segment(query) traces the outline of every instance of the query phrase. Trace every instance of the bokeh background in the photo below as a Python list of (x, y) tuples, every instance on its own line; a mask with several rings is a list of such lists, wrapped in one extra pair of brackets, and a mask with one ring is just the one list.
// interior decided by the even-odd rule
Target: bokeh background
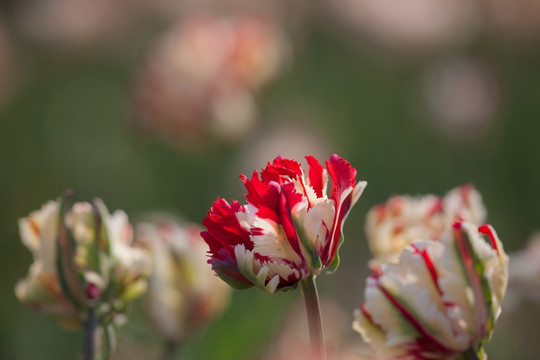
[[(32, 256), (19, 240), (17, 220), (69, 188), (74, 188), (77, 200), (103, 199), (111, 210), (124, 209), (133, 220), (148, 210), (165, 210), (199, 223), (217, 196), (241, 200), (243, 192), (238, 173), (250, 174), (280, 154), (297, 158), (311, 153), (322, 159), (338, 152), (358, 169), (358, 177), (370, 184), (347, 220), (340, 271), (318, 279), (320, 293), (332, 310), (324, 314), (327, 323), (340, 329), (341, 340), (352, 348), (362, 349), (360, 337), (351, 330), (352, 312), (361, 302), (369, 252), (362, 227), (367, 209), (394, 194), (442, 194), (457, 185), (471, 181), (480, 190), (488, 210), (488, 221), (495, 226), (509, 253), (521, 249), (540, 225), (540, 2), (534, 0), (404, 0), (397, 3), (391, 0), (261, 1), (255, 6), (250, 1), (140, 0), (15, 0), (0, 2), (0, 260), (0, 359), (76, 359), (82, 335), (57, 328), (51, 319), (16, 302), (13, 288), (26, 273)], [(234, 292), (230, 309), (205, 331), (195, 334), (178, 355), (184, 359), (273, 359), (283, 323), (299, 312), (289, 309), (302, 299), (299, 291), (270, 295), (253, 289)], [(220, 68), (219, 81), (203, 82), (203, 90), (191, 88), (191, 73), (218, 58), (226, 39), (211, 40), (181, 73), (174, 56), (188, 39), (173, 35), (194, 17), (233, 18), (253, 13), (269, 27), (247, 49), (270, 43), (271, 51), (256, 49), (263, 70), (258, 70), (256, 60), (244, 69), (247, 75), (239, 81), (229, 63)], [(504, 313), (487, 350), (490, 359), (536, 359), (540, 348), (537, 339), (540, 334), (539, 306), (532, 300)], [(138, 303), (130, 313), (130, 322), (120, 330), (117, 359), (157, 359), (161, 344)]]

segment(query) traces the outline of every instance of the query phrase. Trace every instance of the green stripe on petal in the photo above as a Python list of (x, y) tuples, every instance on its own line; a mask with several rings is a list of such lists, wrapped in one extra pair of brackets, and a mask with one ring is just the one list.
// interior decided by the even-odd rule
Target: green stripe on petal
[(307, 234), (302, 225), (298, 223), (298, 220), (293, 217), (293, 222), (302, 247), (304, 248), (309, 255), (311, 263), (309, 267), (314, 270), (318, 270), (322, 268), (322, 263), (320, 258), (314, 246), (314, 244), (309, 238)]

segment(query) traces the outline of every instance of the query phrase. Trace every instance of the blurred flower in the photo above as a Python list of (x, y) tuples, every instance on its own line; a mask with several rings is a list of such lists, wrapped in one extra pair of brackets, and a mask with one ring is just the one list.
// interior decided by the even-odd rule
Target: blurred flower
[(484, 135), (493, 123), (500, 108), (500, 87), (494, 74), (486, 63), (468, 58), (457, 58), (446, 62), (427, 73), (424, 86), (424, 92), (428, 107), (434, 122), (442, 131), (451, 136), (476, 139)]
[(368, 213), (365, 226), (366, 234), (370, 248), (375, 258), (370, 266), (375, 267), (384, 262), (396, 262), (403, 248), (416, 240), (423, 239), (438, 240), (449, 225), (456, 221), (467, 221), (477, 225), (482, 224), (486, 218), (486, 210), (480, 194), (472, 184), (466, 184), (449, 191), (443, 198), (433, 195), (418, 196), (416, 197), (396, 195), (391, 197), (387, 202), (373, 207)]
[[(261, 126), (255, 134), (250, 137), (245, 146), (240, 152), (240, 161), (243, 169), (252, 169), (265, 162), (274, 156), (278, 153), (287, 158), (302, 158), (305, 153), (311, 154), (316, 158), (324, 158), (332, 154), (331, 150), (332, 146), (329, 139), (322, 130), (317, 129), (312, 122), (298, 120), (303, 117), (302, 113), (294, 112), (279, 121), (268, 121), (265, 126)], [(307, 163), (300, 163), (307, 166)]]
[(63, 200), (49, 201), (39, 210), (32, 213), (19, 221), (21, 238), (25, 246), (32, 252), (34, 259), (27, 278), (19, 281), (15, 289), (17, 298), (22, 302), (51, 315), (62, 325), (70, 328), (79, 327), (85, 319), (88, 309), (96, 309), (100, 323), (108, 323), (112, 320), (121, 320), (126, 305), (145, 290), (148, 261), (145, 252), (132, 246), (132, 228), (124, 212), (118, 211), (110, 215), (104, 204), (97, 198), (92, 204), (85, 202), (76, 202), (70, 209), (67, 195)]
[(488, 28), (493, 32), (497, 39), (505, 39), (513, 45), (520, 42), (537, 41), (540, 36), (540, 2), (536, 0), (480, 0), (480, 4), (485, 12)]
[(72, 49), (83, 50), (105, 44), (110, 44), (112, 40), (117, 40), (136, 23), (135, 19), (140, 10), (139, 3), (143, 0), (27, 0), (22, 0), (17, 5), (19, 22), (23, 32), (32, 38), (45, 44), (64, 49)]
[(408, 53), (424, 52), (438, 49), (467, 40), (477, 25), (477, 15), (474, 3), (466, 0), (449, 1), (439, 0), (403, 0), (398, 2), (391, 0), (339, 0), (335, 1), (327, 1), (338, 16), (376, 41), (390, 49)]
[[(365, 290), (365, 303), (355, 313), (354, 329), (360, 333), (365, 341), (373, 346), (377, 359), (461, 359), (466, 352), (478, 354), (465, 359), (485, 358), (483, 347), (489, 338), (501, 310), (501, 304), (506, 288), (508, 277), (508, 258), (494, 229), (489, 225), (483, 225), (478, 228), (471, 223), (457, 222), (446, 231), (441, 241), (419, 240), (403, 249), (399, 263), (382, 265), (379, 273), (368, 278)], [(490, 241), (486, 242), (482, 235), (487, 235)]]
[(207, 247), (202, 240), (200, 235), (201, 229), (198, 225), (192, 224), (181, 225), (168, 216), (158, 215), (149, 222), (144, 222), (137, 225), (135, 234), (136, 242), (145, 246), (153, 257), (153, 272), (149, 279), (147, 298), (148, 311), (155, 327), (167, 342), (177, 344), (215, 319), (229, 305), (230, 288), (219, 279), (215, 275), (208, 266), (206, 253)]
[[(274, 342), (268, 346), (268, 354), (262, 359), (267, 360), (302, 360), (312, 358), (306, 313), (301, 308), (303, 303), (297, 302), (292, 304), (283, 317), (284, 320), (278, 335)], [(321, 311), (324, 315), (325, 335), (325, 341), (328, 360), (363, 360), (359, 355), (359, 347), (355, 347), (348, 338), (350, 331), (350, 325), (349, 314), (344, 313), (342, 309), (335, 303), (328, 299), (321, 298)]]
[(149, 54), (145, 65), (138, 77), (135, 92), (135, 116), (139, 127), (143, 130), (170, 138), (181, 142), (196, 143), (207, 137), (219, 137), (224, 140), (235, 141), (247, 135), (253, 126), (256, 116), (255, 92), (275, 76), (283, 61), (285, 49), (283, 37), (277, 24), (270, 19), (262, 16), (247, 15), (234, 17), (218, 17), (207, 15), (197, 15), (177, 23), (156, 45)]
[[(355, 204), (367, 183), (363, 181), (356, 183), (356, 170), (343, 159), (334, 154), (326, 163), (326, 169), (312, 156), (306, 156), (309, 166), (308, 180), (304, 176), (304, 171), (296, 161), (278, 157), (259, 173), (255, 170), (251, 179), (240, 175), (247, 190), (247, 206), (233, 200), (230, 205), (226, 200), (218, 198), (202, 223), (208, 229), (201, 234), (210, 248), (210, 263), (219, 276), (233, 287), (243, 289), (255, 285), (271, 293), (296, 286), (298, 281), (325, 271), (333, 272), (339, 264), (338, 248), (343, 239), (342, 230), (343, 222), (351, 207)], [(332, 180), (331, 197), (327, 197), (328, 174)]]
[(520, 300), (529, 299), (540, 303), (540, 233), (535, 233), (529, 240), (525, 249), (521, 250), (510, 255), (511, 260), (509, 270), (509, 294), (505, 300), (505, 305), (513, 307), (520, 303)]

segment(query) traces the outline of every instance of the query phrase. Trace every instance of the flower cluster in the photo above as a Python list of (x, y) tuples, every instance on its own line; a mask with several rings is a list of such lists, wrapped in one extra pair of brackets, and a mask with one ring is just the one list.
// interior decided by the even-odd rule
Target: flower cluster
[(230, 287), (214, 275), (207, 263), (206, 252), (207, 247), (202, 240), (200, 234), (201, 229), (199, 225), (191, 224), (182, 225), (168, 216), (158, 215), (155, 219), (136, 225), (135, 242), (142, 245), (148, 249), (153, 259), (153, 270), (148, 282), (147, 307), (154, 326), (168, 342), (176, 344), (184, 340), (199, 329), (213, 320), (225, 309), (229, 302), (230, 292)]
[(78, 202), (69, 207), (69, 195), (62, 199), (48, 202), (39, 210), (20, 220), (19, 224), (21, 237), (24, 244), (33, 254), (34, 261), (30, 268), (28, 276), (17, 284), (15, 290), (17, 298), (22, 302), (51, 315), (64, 327), (73, 328), (79, 327), (85, 319), (87, 309), (96, 309), (102, 323), (110, 322), (123, 313), (127, 304), (145, 290), (149, 266), (146, 254), (142, 249), (132, 247), (133, 230), (125, 213), (117, 210), (112, 216), (100, 200), (96, 200), (92, 203)]
[(467, 221), (477, 225), (484, 223), (486, 219), (486, 211), (480, 194), (472, 184), (465, 184), (449, 191), (443, 198), (433, 195), (428, 195), (415, 197), (398, 195), (393, 196), (385, 203), (377, 205), (370, 210), (366, 218), (365, 229), (370, 248), (376, 259), (371, 263), (372, 267), (385, 262), (396, 262), (403, 248), (414, 241), (424, 239), (436, 240), (440, 238), (447, 227), (456, 221)]
[[(247, 190), (247, 204), (243, 205), (237, 201), (228, 202), (218, 197), (202, 224), (208, 229), (201, 234), (209, 246), (210, 260), (213, 270), (224, 280), (235, 288), (247, 288), (255, 285), (271, 293), (296, 286), (298, 281), (325, 271), (332, 272), (337, 268), (339, 261), (337, 251), (342, 239), (342, 228), (344, 220), (352, 206), (356, 203), (366, 185), (364, 181), (356, 182), (356, 170), (343, 159), (334, 154), (326, 163), (326, 169), (312, 156), (306, 156), (309, 167), (307, 179), (300, 164), (293, 160), (278, 157), (258, 174), (256, 170), (250, 178), (240, 175)], [(331, 196), (327, 197), (328, 177), (332, 179)]]
[[(501, 303), (506, 289), (508, 277), (508, 258), (494, 229), (489, 225), (478, 226), (465, 222), (457, 222), (446, 230), (440, 241), (419, 240), (404, 248), (398, 263), (381, 265), (378, 273), (368, 278), (365, 291), (365, 302), (355, 314), (354, 328), (374, 347), (377, 359), (461, 359), (462, 354), (471, 352), (476, 355), (470, 358), (485, 358), (483, 348), (501, 311)], [(490, 240), (485, 242), (484, 235)]]

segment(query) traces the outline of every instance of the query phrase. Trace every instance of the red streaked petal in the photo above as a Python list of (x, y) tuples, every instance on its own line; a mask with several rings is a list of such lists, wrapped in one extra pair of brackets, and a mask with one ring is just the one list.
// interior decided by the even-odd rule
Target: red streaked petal
[(311, 186), (314, 190), (316, 195), (319, 197), (323, 197), (324, 183), (324, 170), (323, 166), (319, 162), (319, 161), (312, 156), (306, 156), (306, 159), (309, 165), (309, 181)]
[(490, 239), (493, 248), (496, 250), (497, 254), (499, 254), (499, 251), (494, 230), (492, 226), (488, 224), (484, 224), (478, 228), (478, 232), (482, 234), (487, 235)]
[(426, 249), (421, 250), (413, 243), (411, 246), (414, 250), (415, 253), (420, 255), (422, 257), (427, 268), (433, 281), (433, 283), (437, 290), (440, 295), (442, 296), (442, 291), (439, 285), (438, 278), (438, 274), (436, 269)]
[[(298, 236), (292, 220), (291, 213), (291, 209), (296, 202), (300, 201), (302, 197), (298, 194), (294, 192), (294, 184), (287, 184), (282, 186), (282, 190), (280, 196), (280, 220), (288, 241), (295, 252), (302, 258), (302, 253), (300, 247)], [(292, 185), (292, 190), (291, 187), (285, 185)]]
[(273, 160), (273, 164), (268, 164), (266, 168), (262, 170), (261, 177), (263, 182), (268, 183), (274, 181), (280, 184), (289, 179), (297, 179), (302, 176), (303, 172), (301, 167), (299, 163), (294, 160), (284, 158), (280, 156)]
[(244, 244), (248, 250), (253, 250), (253, 245), (249, 232), (241, 226), (237, 218), (237, 213), (245, 211), (242, 205), (236, 201), (232, 201), (230, 205), (226, 200), (218, 198), (213, 204), (208, 214), (203, 220), (203, 224), (208, 230), (201, 232), (201, 235), (210, 248), (210, 253), (214, 256), (218, 256), (219, 249), (223, 248), (227, 249), (230, 254), (234, 254), (234, 245), (239, 244)]
[(249, 203), (253, 204), (253, 205), (258, 207), (263, 197), (267, 192), (269, 187), (268, 184), (264, 183), (260, 181), (258, 172), (254, 171), (250, 180), (244, 175), (240, 175), (240, 177), (245, 186), (248, 193), (245, 195)]
[(416, 319), (414, 315), (410, 313), (408, 309), (402, 304), (384, 287), (378, 282), (378, 288), (381, 292), (392, 304), (411, 325), (419, 332), (422, 337), (422, 344), (425, 349), (434, 351), (439, 352), (448, 353), (452, 353), (453, 351), (442, 344), (436, 338), (431, 335), (429, 331), (425, 329), (423, 325)]
[(339, 155), (334, 154), (326, 162), (326, 167), (329, 174), (332, 180), (332, 187), (331, 198), (335, 200), (338, 205), (341, 195), (347, 188), (352, 187), (356, 184), (356, 179), (357, 171), (351, 166), (349, 162), (338, 156)]

